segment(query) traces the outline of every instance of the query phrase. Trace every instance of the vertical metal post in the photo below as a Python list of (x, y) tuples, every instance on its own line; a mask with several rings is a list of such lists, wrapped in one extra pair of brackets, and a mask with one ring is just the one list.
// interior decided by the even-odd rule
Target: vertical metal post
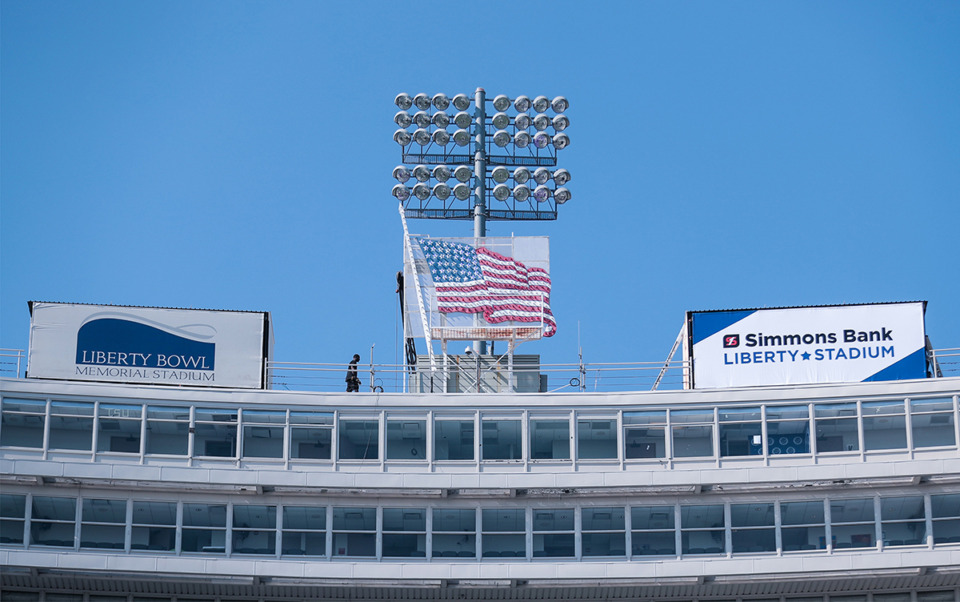
[[(474, 222), (474, 238), (478, 240), (486, 236), (486, 206), (485, 202), (486, 194), (486, 174), (485, 109), (485, 90), (478, 87), (475, 93), (475, 121), (476, 127), (474, 165), (475, 187)], [(474, 349), (478, 357), (478, 367), (479, 365), (479, 355), (486, 354), (486, 341), (474, 341)], [(479, 314), (474, 318), (479, 321)]]

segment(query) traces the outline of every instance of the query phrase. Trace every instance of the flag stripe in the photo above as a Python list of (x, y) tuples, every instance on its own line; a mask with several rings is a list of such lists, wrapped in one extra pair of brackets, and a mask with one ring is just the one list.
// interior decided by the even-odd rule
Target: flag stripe
[(551, 283), (548, 272), (540, 268), (529, 268), (521, 262), (482, 247), (476, 249), (469, 245), (438, 240), (416, 239), (429, 265), (436, 292), (438, 310), (445, 313), (482, 313), (487, 322), (494, 324), (510, 321), (544, 323), (544, 336), (552, 336), (556, 330), (556, 323), (549, 306)]

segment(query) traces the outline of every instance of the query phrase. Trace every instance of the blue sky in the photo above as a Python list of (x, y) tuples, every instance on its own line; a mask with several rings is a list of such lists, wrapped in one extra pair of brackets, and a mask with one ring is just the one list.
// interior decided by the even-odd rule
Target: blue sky
[[(401, 226), (390, 190), (401, 150), (391, 139), (398, 92), (518, 94), (568, 96), (571, 146), (560, 154), (573, 195), (556, 222), (489, 222), (488, 235), (550, 235), (556, 336), (521, 348), (550, 362), (576, 362), (578, 341), (588, 362), (663, 360), (688, 310), (927, 300), (927, 330), (937, 348), (960, 346), (960, 273), (956, 238), (960, 224), (960, 2), (545, 2), (460, 4), (447, 2), (1, 1), (0, 20), (0, 347), (27, 348), (30, 300), (271, 311), (280, 361), (341, 362), (375, 344), (377, 362), (400, 361), (395, 273), (401, 266)], [(472, 223), (417, 220), (410, 229), (435, 236), (472, 234)]]

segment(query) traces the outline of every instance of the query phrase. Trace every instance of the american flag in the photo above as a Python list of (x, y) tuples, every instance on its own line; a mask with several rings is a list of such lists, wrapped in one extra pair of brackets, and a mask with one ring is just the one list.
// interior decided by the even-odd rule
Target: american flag
[(544, 322), (544, 336), (552, 336), (556, 331), (556, 323), (549, 304), (551, 281), (546, 270), (526, 266), (521, 262), (482, 247), (475, 248), (467, 244), (419, 238), (417, 242), (424, 253), (436, 290), (438, 310), (443, 313), (482, 313), (487, 323), (496, 324), (512, 321), (521, 322)]

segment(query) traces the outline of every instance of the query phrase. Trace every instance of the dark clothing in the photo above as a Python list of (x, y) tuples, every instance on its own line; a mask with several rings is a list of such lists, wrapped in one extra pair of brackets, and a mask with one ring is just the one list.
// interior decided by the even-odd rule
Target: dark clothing
[(359, 360), (355, 358), (349, 362), (346, 378), (347, 387), (346, 392), (358, 392), (361, 382), (358, 376), (358, 372), (357, 365)]

